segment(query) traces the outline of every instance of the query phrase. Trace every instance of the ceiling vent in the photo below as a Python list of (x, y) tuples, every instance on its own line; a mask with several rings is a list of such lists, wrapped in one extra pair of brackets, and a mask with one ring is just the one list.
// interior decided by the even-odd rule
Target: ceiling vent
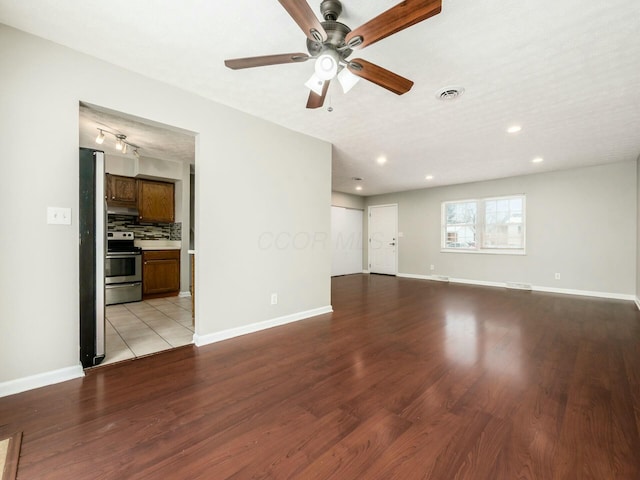
[(460, 86), (448, 86), (443, 88), (442, 88), (436, 92), (436, 98), (441, 100), (446, 101), (454, 100), (459, 97), (464, 93), (465, 89)]

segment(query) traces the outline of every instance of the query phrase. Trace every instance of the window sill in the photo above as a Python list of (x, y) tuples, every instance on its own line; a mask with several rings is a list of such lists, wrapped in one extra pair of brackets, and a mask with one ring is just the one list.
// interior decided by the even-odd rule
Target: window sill
[(457, 249), (445, 248), (441, 248), (440, 253), (457, 253), (478, 254), (501, 255), (513, 255), (522, 256), (526, 255), (526, 251), (524, 250), (495, 249), (485, 249), (481, 250), (471, 249), (455, 248)]

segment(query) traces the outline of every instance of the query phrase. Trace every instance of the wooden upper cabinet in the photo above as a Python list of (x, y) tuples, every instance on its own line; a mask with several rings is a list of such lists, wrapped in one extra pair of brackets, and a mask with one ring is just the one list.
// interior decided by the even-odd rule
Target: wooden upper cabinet
[(138, 197), (139, 222), (145, 222), (172, 223), (175, 221), (175, 185), (172, 183), (138, 179), (138, 189), (137, 193)]
[(136, 208), (137, 207), (138, 191), (137, 180), (134, 178), (108, 174), (106, 174), (107, 205)]

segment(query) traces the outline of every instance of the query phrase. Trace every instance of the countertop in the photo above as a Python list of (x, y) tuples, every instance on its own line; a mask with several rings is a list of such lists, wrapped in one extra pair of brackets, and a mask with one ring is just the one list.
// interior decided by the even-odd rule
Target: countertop
[(182, 241), (162, 240), (139, 240), (134, 240), (134, 245), (141, 248), (143, 250), (177, 250), (181, 249)]

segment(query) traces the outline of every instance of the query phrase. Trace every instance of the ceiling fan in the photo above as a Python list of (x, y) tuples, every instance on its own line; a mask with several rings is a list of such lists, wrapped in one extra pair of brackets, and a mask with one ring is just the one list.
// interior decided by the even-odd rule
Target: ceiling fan
[(353, 87), (360, 77), (393, 92), (400, 95), (409, 91), (413, 85), (412, 81), (363, 59), (348, 59), (354, 50), (363, 48), (393, 34), (440, 13), (442, 0), (406, 0), (377, 16), (354, 30), (337, 20), (342, 11), (342, 3), (338, 0), (323, 0), (319, 8), (325, 21), (320, 22), (313, 12), (306, 0), (278, 0), (307, 36), (307, 53), (293, 53), (241, 58), (225, 60), (225, 65), (232, 70), (280, 64), (303, 62), (311, 58), (315, 58), (315, 72), (305, 84), (311, 90), (306, 108), (318, 108), (322, 106), (331, 80), (337, 77), (345, 93)]

